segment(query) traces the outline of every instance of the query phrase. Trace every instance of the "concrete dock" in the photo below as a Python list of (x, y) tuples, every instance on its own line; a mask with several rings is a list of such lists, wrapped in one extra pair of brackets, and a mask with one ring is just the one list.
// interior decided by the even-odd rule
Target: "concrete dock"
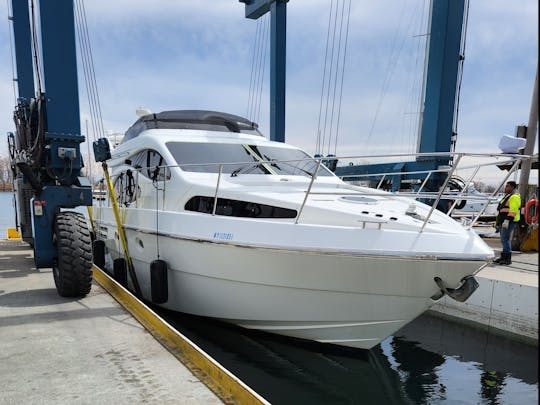
[(52, 403), (89, 404), (130, 404), (143, 403), (184, 404), (221, 404), (221, 400), (155, 339), (126, 311), (95, 282), (90, 294), (83, 299), (69, 299), (58, 296), (50, 269), (35, 270), (31, 250), (25, 243), (0, 240), (0, 378), (2, 386), (0, 390), (0, 404)]

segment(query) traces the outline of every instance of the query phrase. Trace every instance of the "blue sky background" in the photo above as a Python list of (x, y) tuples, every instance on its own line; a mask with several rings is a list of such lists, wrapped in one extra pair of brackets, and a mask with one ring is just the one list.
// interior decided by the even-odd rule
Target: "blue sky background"
[[(85, 2), (105, 128), (113, 132), (123, 132), (136, 120), (135, 109), (142, 105), (156, 112), (171, 109), (202, 109), (219, 110), (246, 116), (256, 22), (244, 18), (244, 5), (235, 0), (155, 0), (151, 2), (139, 0), (93, 0)], [(338, 147), (338, 155), (377, 153), (412, 152), (416, 149), (416, 115), (424, 57), (422, 37), (426, 30), (428, 0), (381, 0), (376, 2), (353, 0), (352, 5)], [(534, 0), (471, 0), (458, 127), (457, 151), (498, 152), (497, 144), (503, 134), (513, 135), (516, 125), (527, 123), (538, 56), (538, 2)], [(314, 154), (316, 138), (330, 0), (289, 0), (288, 11), (286, 140)], [(12, 131), (13, 96), (6, 3), (0, 6), (0, 114), (0, 133)], [(269, 134), (268, 65), (266, 66), (259, 125), (263, 133)], [(394, 66), (379, 112), (377, 106), (388, 66)], [(89, 117), (85, 91), (81, 90), (81, 121)], [(0, 153), (5, 153), (5, 142), (0, 142)]]

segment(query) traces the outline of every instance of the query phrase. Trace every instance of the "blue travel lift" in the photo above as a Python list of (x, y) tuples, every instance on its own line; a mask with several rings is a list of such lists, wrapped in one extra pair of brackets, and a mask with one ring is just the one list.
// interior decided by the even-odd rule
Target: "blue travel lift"
[[(11, 0), (16, 59), (18, 98), (14, 113), (15, 133), (8, 133), (8, 142), (13, 174), (17, 205), (16, 210), (23, 240), (33, 245), (36, 268), (53, 268), (54, 280), (58, 293), (62, 296), (84, 296), (90, 291), (92, 276), (92, 249), (91, 234), (83, 214), (61, 209), (92, 205), (92, 193), (90, 181), (81, 175), (83, 163), (79, 145), (86, 139), (80, 133), (80, 129), (73, 0), (40, 1), (39, 13), (27, 0)], [(41, 46), (36, 45), (41, 38)]]
[[(53, 268), (54, 281), (58, 292), (61, 296), (85, 296), (91, 289), (93, 256), (97, 256), (103, 269), (105, 249), (103, 241), (93, 241), (84, 216), (80, 213), (63, 209), (92, 205), (92, 191), (90, 181), (81, 175), (83, 163), (79, 145), (86, 139), (80, 133), (79, 105), (73, 0), (57, 0), (53, 2), (39, 1), (39, 14), (27, 0), (12, 0), (13, 20), (16, 57), (18, 92), (19, 96), (14, 114), (16, 132), (8, 134), (8, 138), (17, 202), (17, 215), (23, 240), (33, 245), (36, 268)], [(126, 288), (128, 271), (135, 293), (140, 296), (140, 289), (128, 251), (126, 238), (119, 220), (118, 209), (105, 161), (103, 161), (105, 176), (113, 199), (118, 228), (126, 258), (115, 260), (113, 272)], [(166, 266), (163, 261), (157, 260), (151, 265), (152, 285), (152, 296), (155, 302), (165, 302), (167, 298), (163, 288), (166, 284)], [(36, 15), (40, 16), (40, 25), (36, 21)], [(41, 37), (41, 47), (35, 42)], [(37, 77), (37, 88), (33, 78)], [(110, 158), (110, 153), (104, 157)]]
[[(458, 93), (458, 78), (459, 70), (464, 58), (462, 48), (466, 0), (432, 0), (430, 14), (430, 29), (424, 99), (424, 109), (421, 119), (421, 129), (418, 142), (417, 152), (424, 154), (453, 152), (456, 138), (454, 122)], [(238, 0), (245, 4), (246, 18), (256, 19), (270, 11), (271, 19), (271, 104), (271, 140), (285, 142), (285, 78), (286, 42), (286, 0)], [(335, 174), (348, 180), (357, 180), (368, 174), (395, 172), (428, 171), (451, 165), (452, 160), (450, 156), (419, 156), (415, 161), (381, 164), (341, 166), (335, 169)], [(392, 190), (397, 192), (402, 186), (402, 182), (424, 180), (427, 173), (396, 175), (392, 177)], [(427, 191), (437, 190), (445, 182), (446, 173), (435, 173), (424, 186)], [(379, 181), (381, 176), (369, 177), (375, 182)], [(327, 165), (333, 160), (329, 158)]]

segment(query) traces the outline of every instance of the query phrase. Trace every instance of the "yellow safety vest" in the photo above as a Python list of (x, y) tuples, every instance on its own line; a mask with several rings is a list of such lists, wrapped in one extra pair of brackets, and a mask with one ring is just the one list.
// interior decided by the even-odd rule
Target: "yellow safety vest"
[(519, 222), (520, 218), (521, 199), (519, 193), (515, 193), (511, 194), (507, 194), (499, 203), (498, 208), (499, 213), (497, 222), (501, 223), (506, 219), (511, 219), (515, 222)]

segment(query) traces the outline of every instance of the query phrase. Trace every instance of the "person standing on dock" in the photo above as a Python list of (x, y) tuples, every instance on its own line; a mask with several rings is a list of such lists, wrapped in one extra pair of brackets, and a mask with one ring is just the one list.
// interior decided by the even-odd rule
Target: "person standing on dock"
[(520, 219), (521, 198), (517, 190), (517, 184), (513, 181), (508, 181), (505, 186), (505, 194), (499, 203), (497, 208), (498, 212), (496, 223), (497, 230), (500, 232), (500, 237), (502, 245), (502, 249), (501, 256), (493, 262), (503, 265), (511, 265), (511, 236), (513, 231)]

